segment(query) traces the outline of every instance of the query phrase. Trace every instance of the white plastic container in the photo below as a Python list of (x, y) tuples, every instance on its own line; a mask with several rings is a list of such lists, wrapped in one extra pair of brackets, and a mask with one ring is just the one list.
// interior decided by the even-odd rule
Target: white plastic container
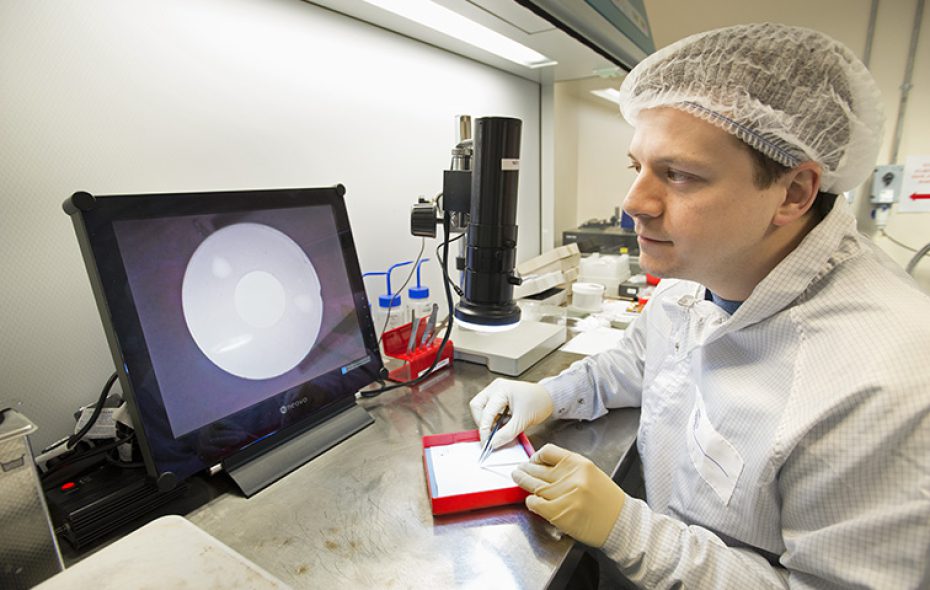
[(410, 321), (410, 314), (411, 312), (415, 313), (417, 319), (429, 316), (432, 310), (433, 302), (428, 297), (424, 298), (413, 298), (413, 295), (408, 294), (409, 301), (407, 307), (407, 322), (402, 323), (406, 323)]
[(372, 317), (377, 337), (380, 338), (383, 332), (396, 328), (410, 321), (408, 308), (403, 304), (402, 298), (398, 293), (392, 296), (386, 295), (379, 296), (378, 303), (372, 308)]
[(605, 288), (602, 284), (594, 283), (577, 282), (572, 285), (572, 302), (571, 307), (579, 311), (593, 313), (601, 311), (602, 307)]
[(428, 258), (419, 261), (416, 270), (416, 285), (408, 288), (407, 293), (409, 302), (408, 309), (413, 311), (418, 319), (428, 316), (432, 310), (433, 302), (430, 298), (430, 291), (429, 287), (423, 284), (421, 278), (421, 269), (424, 263), (429, 262)]
[(371, 276), (384, 276), (386, 292), (379, 296), (376, 304), (371, 304), (371, 313), (376, 335), (380, 339), (383, 332), (393, 329), (410, 322), (409, 311), (403, 302), (402, 295), (398, 292), (393, 292), (391, 288), (392, 273), (396, 268), (412, 264), (412, 261), (405, 261), (391, 265), (386, 271), (381, 271), (365, 273), (362, 277)]
[(581, 259), (578, 281), (584, 283), (596, 283), (602, 285), (609, 296), (617, 296), (619, 291), (619, 285), (630, 277), (630, 266), (629, 255), (601, 255), (596, 253)]

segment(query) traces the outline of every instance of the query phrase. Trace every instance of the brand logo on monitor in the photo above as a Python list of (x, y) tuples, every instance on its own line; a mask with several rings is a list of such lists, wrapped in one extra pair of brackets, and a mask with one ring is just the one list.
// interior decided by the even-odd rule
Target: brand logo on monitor
[(308, 402), (308, 398), (304, 397), (287, 404), (281, 406), (279, 410), (281, 414), (285, 414), (289, 411), (294, 409)]

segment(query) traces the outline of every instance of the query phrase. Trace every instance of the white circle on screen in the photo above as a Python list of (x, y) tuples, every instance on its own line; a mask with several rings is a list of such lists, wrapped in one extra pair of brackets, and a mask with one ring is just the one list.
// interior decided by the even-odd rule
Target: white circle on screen
[(259, 380), (274, 378), (294, 369), (309, 353), (319, 335), (323, 310), (320, 281), (313, 265), (299, 245), (279, 230), (259, 223), (237, 223), (223, 228), (211, 234), (196, 248), (185, 270), (182, 286), (182, 311), (189, 331), (196, 345), (211, 362), (224, 371), (241, 378)]
[(234, 294), (235, 308), (240, 318), (252, 327), (261, 328), (271, 327), (278, 323), (286, 311), (286, 295), (284, 287), (274, 275), (263, 271), (252, 271), (241, 278), (236, 286)]

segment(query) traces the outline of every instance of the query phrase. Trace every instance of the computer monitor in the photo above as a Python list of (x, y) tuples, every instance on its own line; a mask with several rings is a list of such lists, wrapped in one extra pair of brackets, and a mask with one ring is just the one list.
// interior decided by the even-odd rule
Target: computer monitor
[(344, 202), (345, 188), (338, 187), (197, 193), (94, 196), (80, 191), (65, 201), (64, 208), (72, 219), (145, 464), (163, 487), (218, 464), (223, 466), (248, 496), (372, 422), (371, 417), (355, 403), (356, 392), (380, 377), (382, 365)]

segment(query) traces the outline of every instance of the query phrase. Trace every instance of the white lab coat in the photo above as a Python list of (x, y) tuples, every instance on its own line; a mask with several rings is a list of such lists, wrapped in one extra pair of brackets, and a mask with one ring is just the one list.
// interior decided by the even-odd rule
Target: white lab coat
[(665, 280), (618, 348), (577, 362), (559, 376), (542, 382), (553, 397), (557, 417), (593, 419), (616, 407), (642, 406), (638, 440), (648, 504), (629, 498), (603, 549), (627, 577), (645, 587), (732, 588), (930, 587), (930, 299), (855, 231), (855, 221), (840, 198), (828, 216), (764, 279), (732, 317), (704, 297), (705, 289), (694, 282)]

